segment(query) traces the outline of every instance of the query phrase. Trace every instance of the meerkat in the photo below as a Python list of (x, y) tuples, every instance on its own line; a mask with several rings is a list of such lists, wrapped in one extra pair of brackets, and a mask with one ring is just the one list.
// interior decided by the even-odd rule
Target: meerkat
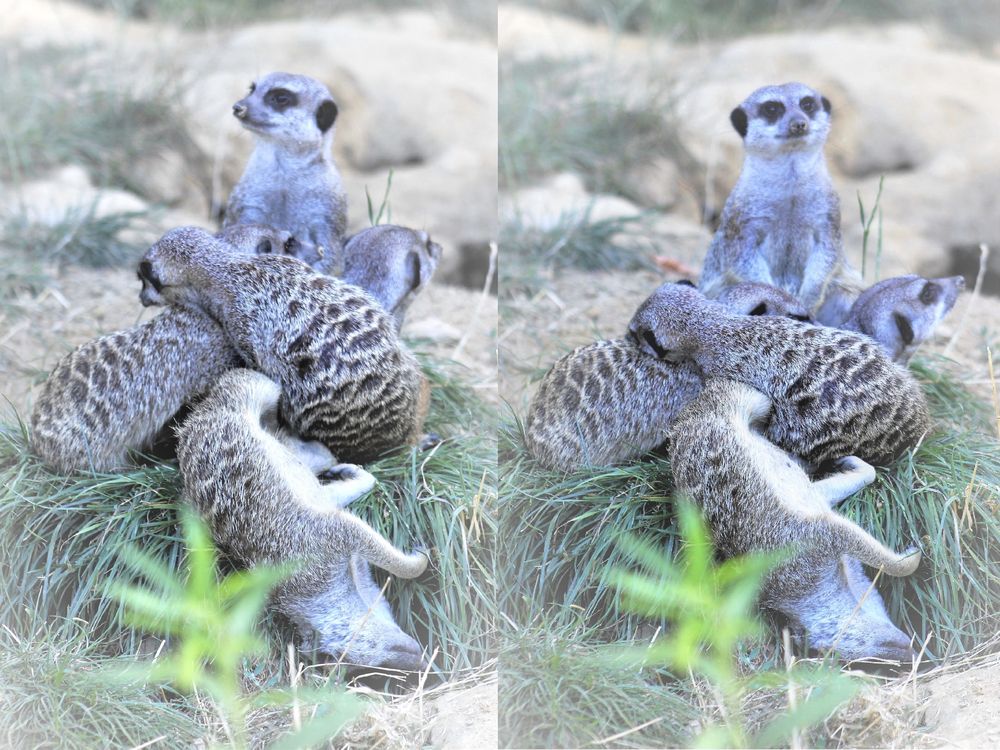
[(379, 225), (365, 229), (351, 237), (346, 243), (344, 280), (366, 290), (382, 304), (383, 308), (393, 316), (397, 331), (401, 328), (406, 311), (413, 300), (430, 282), (442, 255), (442, 248), (425, 232), (394, 225)]
[[(374, 486), (374, 477), (356, 465), (333, 466), (333, 457), (319, 444), (299, 441), (298, 445), (279, 438), (266, 428), (277, 408), (282, 388), (264, 375), (244, 369), (233, 369), (224, 374), (178, 430), (178, 457), (184, 497), (209, 524), (215, 541), (237, 564), (249, 567), (295, 563), (299, 567), (273, 590), (270, 604), (296, 624), (305, 642), (314, 641), (320, 650), (351, 665), (413, 670), (423, 666), (421, 646), (398, 627), (372, 578), (369, 563), (402, 578), (415, 578), (425, 570), (428, 560), (422, 552), (403, 553), (362, 520), (343, 509)], [(325, 465), (339, 469), (341, 480), (322, 485), (314, 475)]]
[[(580, 347), (560, 359), (544, 377), (532, 401), (525, 423), (525, 441), (529, 452), (542, 465), (552, 470), (571, 471), (587, 466), (620, 464), (640, 457), (664, 445), (669, 428), (679, 411), (701, 391), (702, 378), (694, 363), (671, 363), (648, 355), (630, 338), (601, 341)], [(802, 318), (806, 314), (801, 305), (787, 293), (764, 284), (746, 283), (726, 289), (724, 303), (733, 313), (748, 315), (774, 315)]]
[(732, 124), (743, 140), (745, 155), (741, 173), (723, 208), (721, 223), (708, 250), (699, 285), (707, 296), (714, 299), (727, 286), (750, 280), (774, 285), (795, 296), (816, 320), (829, 326), (828, 318), (841, 312), (823, 304), (828, 294), (840, 300), (842, 294), (833, 294), (833, 290), (859, 287), (860, 280), (845, 258), (842, 247), (839, 200), (827, 171), (823, 150), (830, 128), (832, 108), (828, 99), (815, 90), (798, 82), (759, 88), (729, 115)]
[(847, 660), (877, 657), (909, 660), (912, 655), (909, 638), (891, 623), (876, 592), (872, 591), (862, 606), (858, 606), (869, 585), (856, 560), (895, 576), (909, 576), (917, 567), (921, 553), (913, 547), (898, 555), (853, 522), (834, 511), (835, 505), (874, 481), (874, 468), (852, 455), (838, 461), (839, 472), (819, 481), (811, 481), (797, 460), (765, 439), (755, 428), (771, 413), (771, 400), (753, 388), (734, 381), (709, 379), (698, 397), (686, 406), (675, 422), (671, 467), (677, 490), (702, 509), (717, 551), (724, 559), (759, 552), (789, 551), (791, 555), (765, 578), (760, 593), (760, 604), (787, 616), (796, 631), (806, 633), (810, 646), (823, 650), (834, 648)]
[[(90, 470), (104, 472), (125, 468), (129, 463), (129, 453), (146, 451), (165, 425), (186, 404), (208, 389), (227, 370), (240, 365), (242, 360), (217, 323), (197, 310), (169, 309), (148, 322), (86, 342), (69, 353), (54, 367), (35, 403), (31, 419), (31, 445), (36, 455), (58, 471)], [(292, 240), (289, 234), (261, 225), (249, 224), (224, 230), (219, 236), (219, 252), (231, 255), (285, 253)]]
[(965, 284), (964, 278), (959, 276), (930, 279), (915, 275), (907, 275), (882, 280), (862, 292), (852, 306), (846, 319), (839, 327), (865, 334), (876, 340), (897, 363), (907, 363), (921, 343), (929, 338), (940, 321), (950, 312)]
[(668, 282), (660, 286), (640, 307), (629, 325), (629, 335), (646, 354), (666, 361), (695, 363), (705, 378), (718, 377), (740, 381), (766, 393), (774, 401), (774, 412), (765, 434), (771, 442), (817, 467), (850, 454), (877, 465), (885, 465), (916, 444), (929, 429), (929, 416), (924, 395), (909, 371), (888, 358), (876, 341), (857, 333), (804, 323), (786, 318), (734, 315), (693, 288)]
[(230, 195), (225, 214), (224, 227), (246, 223), (264, 223), (289, 231), (314, 255), (304, 260), (319, 270), (337, 276), (343, 275), (343, 239), (346, 229), (347, 202), (340, 175), (333, 160), (332, 147), (338, 108), (329, 91), (323, 84), (307, 76), (274, 72), (251, 83), (248, 95), (233, 105), (233, 113), (243, 127), (255, 135), (256, 145), (242, 176)]
[(372, 296), (358, 287), (315, 271), (297, 259), (281, 256), (229, 257), (218, 251), (219, 241), (200, 228), (186, 227), (169, 231), (145, 253), (138, 269), (144, 285), (140, 298), (144, 305), (164, 304), (203, 312), (221, 325), (230, 342), (248, 366), (278, 381), (282, 387), (281, 418), (297, 435), (321, 442), (343, 461), (363, 464), (394, 448), (418, 441), (429, 402), (429, 387), (414, 356), (399, 339), (392, 318)]

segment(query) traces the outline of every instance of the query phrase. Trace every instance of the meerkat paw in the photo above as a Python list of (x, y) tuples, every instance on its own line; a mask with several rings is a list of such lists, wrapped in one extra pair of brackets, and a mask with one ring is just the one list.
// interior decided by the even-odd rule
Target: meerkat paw
[(373, 475), (361, 467), (353, 464), (337, 464), (320, 475), (319, 479), (329, 481), (322, 485), (327, 500), (336, 507), (343, 508), (358, 498), (368, 493), (376, 485), (376, 480)]
[(443, 440), (441, 436), (433, 432), (422, 434), (418, 442), (418, 450), (423, 451), (429, 450), (440, 444)]
[(837, 473), (813, 484), (814, 488), (820, 492), (831, 509), (847, 498), (872, 483), (876, 477), (876, 471), (870, 464), (855, 456), (848, 456), (835, 461)]

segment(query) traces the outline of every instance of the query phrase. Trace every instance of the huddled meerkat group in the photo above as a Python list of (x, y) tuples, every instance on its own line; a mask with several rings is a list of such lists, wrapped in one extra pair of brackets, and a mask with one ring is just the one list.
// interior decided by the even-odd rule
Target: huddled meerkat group
[(138, 265), (141, 304), (167, 308), (149, 322), (80, 345), (55, 366), (36, 401), (31, 420), (32, 451), (58, 471), (114, 471), (127, 466), (131, 455), (148, 451), (158, 437), (174, 428), (184, 497), (209, 523), (216, 541), (235, 562), (249, 566), (296, 561), (301, 567), (272, 593), (272, 605), (296, 624), (305, 642), (349, 665), (418, 669), (424, 662), (420, 645), (398, 627), (368, 568), (372, 564), (404, 579), (421, 575), (429, 560), (423, 552), (403, 554), (344, 506), (373, 488), (376, 479), (357, 464), (372, 461), (394, 448), (418, 442), (429, 403), (429, 383), (398, 333), (408, 306), (433, 277), (442, 249), (424, 232), (396, 226), (375, 226), (346, 238), (346, 199), (331, 151), (337, 107), (326, 86), (306, 76), (275, 72), (256, 80), (232, 111), (257, 144), (228, 204), (222, 231), (215, 235), (194, 226), (169, 230), (147, 251)]
[(785, 616), (797, 635), (816, 649), (836, 648), (843, 658), (911, 659), (910, 637), (895, 628), (861, 563), (900, 577), (913, 573), (921, 556), (915, 548), (898, 555), (832, 508), (875, 479), (874, 465), (887, 465), (918, 444), (932, 427), (922, 390), (905, 364), (953, 305), (965, 282), (959, 277), (936, 279), (906, 276), (883, 280), (866, 289), (843, 253), (839, 205), (822, 152), (830, 129), (832, 106), (828, 99), (805, 84), (790, 83), (757, 89), (729, 115), (746, 151), (743, 167), (707, 253), (699, 284), (665, 283), (638, 307), (623, 338), (580, 347), (557, 362), (542, 380), (525, 419), (526, 447), (547, 468), (565, 471), (624, 462), (668, 444), (675, 486), (704, 511), (718, 552), (725, 557), (791, 548), (791, 556), (766, 577), (759, 604)]

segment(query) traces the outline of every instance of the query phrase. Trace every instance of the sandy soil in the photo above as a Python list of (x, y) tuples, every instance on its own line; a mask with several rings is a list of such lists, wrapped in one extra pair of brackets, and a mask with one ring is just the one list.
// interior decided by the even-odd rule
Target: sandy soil
[(1000, 747), (1000, 654), (992, 654), (985, 663), (967, 670), (934, 678), (927, 682), (930, 692), (930, 704), (926, 714), (931, 738), (937, 746), (975, 749)]

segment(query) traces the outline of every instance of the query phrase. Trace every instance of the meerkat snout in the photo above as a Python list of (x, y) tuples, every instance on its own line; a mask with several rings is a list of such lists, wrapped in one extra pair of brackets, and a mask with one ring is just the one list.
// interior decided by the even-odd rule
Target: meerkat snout
[(248, 111), (247, 106), (239, 102), (234, 104), (232, 108), (234, 116), (241, 120), (246, 118)]

